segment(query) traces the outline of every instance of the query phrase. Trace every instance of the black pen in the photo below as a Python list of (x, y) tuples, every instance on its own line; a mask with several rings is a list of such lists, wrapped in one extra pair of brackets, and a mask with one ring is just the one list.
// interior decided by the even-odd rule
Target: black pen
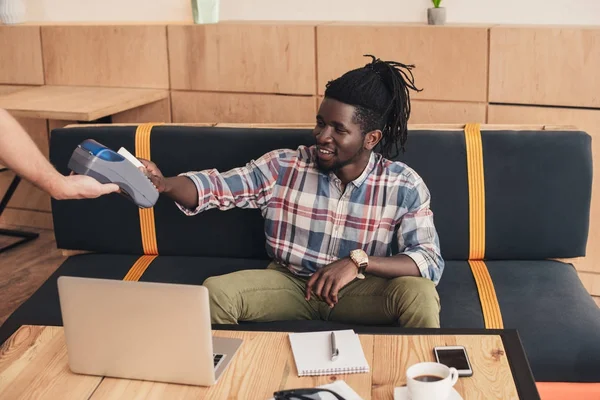
[(339, 350), (337, 347), (336, 341), (335, 332), (332, 331), (331, 334), (331, 361), (336, 361), (339, 355)]

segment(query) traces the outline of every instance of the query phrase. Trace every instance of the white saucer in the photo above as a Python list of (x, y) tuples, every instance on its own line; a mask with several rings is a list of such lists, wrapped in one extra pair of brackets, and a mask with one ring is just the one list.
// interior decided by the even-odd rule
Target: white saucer
[[(395, 387), (394, 392), (394, 400), (410, 400), (408, 397), (408, 388), (405, 386), (401, 387)], [(453, 388), (452, 387), (452, 392), (451, 390), (449, 397), (445, 400), (464, 400), (460, 394)]]

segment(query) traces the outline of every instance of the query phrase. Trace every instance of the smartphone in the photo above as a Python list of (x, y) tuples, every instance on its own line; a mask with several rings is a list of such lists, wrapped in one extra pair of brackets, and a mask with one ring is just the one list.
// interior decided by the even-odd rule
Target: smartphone
[(441, 346), (437, 347), (434, 347), (434, 352), (437, 362), (445, 365), (449, 367), (453, 367), (457, 369), (459, 376), (464, 377), (473, 376), (473, 371), (466, 350), (464, 346)]

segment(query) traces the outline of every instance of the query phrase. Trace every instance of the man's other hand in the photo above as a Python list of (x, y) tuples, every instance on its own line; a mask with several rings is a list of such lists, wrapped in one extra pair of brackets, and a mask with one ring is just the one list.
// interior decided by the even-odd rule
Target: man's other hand
[(357, 277), (357, 268), (350, 258), (344, 258), (327, 265), (316, 272), (307, 280), (305, 297), (307, 301), (310, 300), (311, 292), (320, 299), (326, 302), (332, 309), (338, 301), (338, 291)]

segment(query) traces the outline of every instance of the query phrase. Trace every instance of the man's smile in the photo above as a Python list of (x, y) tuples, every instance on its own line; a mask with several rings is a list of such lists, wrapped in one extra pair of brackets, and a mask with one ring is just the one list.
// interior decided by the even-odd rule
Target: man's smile
[(331, 160), (334, 157), (335, 153), (333, 150), (318, 146), (317, 147), (317, 154), (319, 159), (325, 161)]

